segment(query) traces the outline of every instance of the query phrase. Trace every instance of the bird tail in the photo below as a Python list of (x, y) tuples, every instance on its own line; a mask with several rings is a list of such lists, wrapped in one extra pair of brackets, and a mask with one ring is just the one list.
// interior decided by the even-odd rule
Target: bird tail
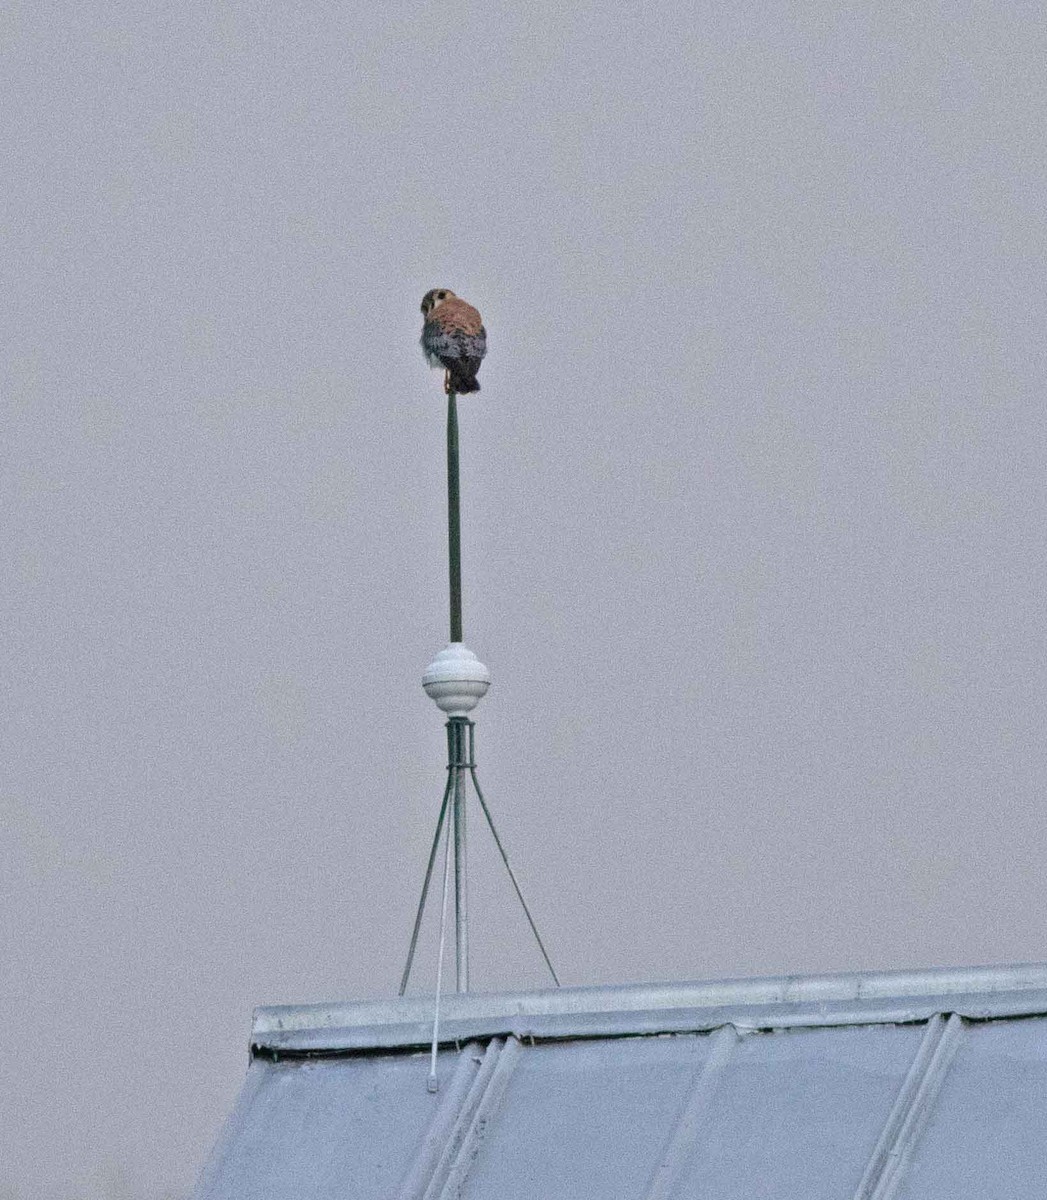
[(475, 360), (453, 360), (449, 366), (450, 377), (449, 382), (450, 389), (459, 394), (475, 393), (481, 391), (477, 376), (479, 362)]

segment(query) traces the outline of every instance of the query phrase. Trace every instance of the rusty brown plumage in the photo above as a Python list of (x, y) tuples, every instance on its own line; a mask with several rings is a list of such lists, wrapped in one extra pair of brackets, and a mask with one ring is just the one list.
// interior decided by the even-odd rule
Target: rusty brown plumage
[(465, 394), (481, 390), (477, 374), (486, 350), (486, 334), (479, 311), (447, 289), (432, 289), (423, 297), (421, 308), (424, 318), (421, 342), (424, 354), (431, 366), (442, 366), (445, 370), (445, 391)]
[(453, 297), (444, 301), (437, 306), (429, 319), (446, 330), (455, 330), (470, 336), (478, 336), (483, 328), (482, 318), (476, 308), (459, 298)]

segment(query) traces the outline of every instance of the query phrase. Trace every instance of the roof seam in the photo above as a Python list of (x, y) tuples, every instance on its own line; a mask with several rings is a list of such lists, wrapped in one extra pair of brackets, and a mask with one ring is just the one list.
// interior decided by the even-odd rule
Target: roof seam
[[(930, 1116), (932, 1107), (962, 1038), (964, 1019), (953, 1012), (944, 1023), (912, 1093), (892, 1144), (882, 1163), (881, 1170), (874, 1186), (867, 1194), (870, 1200), (888, 1200), (896, 1194), (920, 1136)], [(917, 1063), (922, 1058), (918, 1052)]]
[(938, 1045), (945, 1027), (945, 1018), (938, 1013), (927, 1022), (927, 1028), (882, 1129), (854, 1196), (854, 1200), (870, 1200), (887, 1166), (891, 1152), (917, 1090)]
[(446, 1175), (442, 1182), (435, 1176), (426, 1190), (424, 1200), (454, 1200), (461, 1195), (461, 1189), (467, 1175), (480, 1151), (488, 1123), (497, 1110), (522, 1050), (520, 1041), (510, 1036), (502, 1045), (486, 1085), (479, 1094), (467, 1129), (454, 1148), (455, 1152), (448, 1164)]
[(422, 1181), (424, 1185), (417, 1194), (418, 1200), (431, 1200), (443, 1181), (449, 1176), (463, 1143), (467, 1140), (473, 1116), (481, 1104), (499, 1061), (504, 1044), (503, 1040), (495, 1038), (486, 1047), (483, 1059), (452, 1125), (444, 1146), (428, 1179)]
[(485, 1055), (477, 1041), (464, 1046), (458, 1055), (453, 1074), (430, 1124), (400, 1186), (397, 1196), (398, 1200), (420, 1200), (448, 1144), (473, 1085), (484, 1063)]
[(691, 1157), (707, 1120), (711, 1114), (711, 1103), (728, 1058), (741, 1038), (732, 1025), (725, 1025), (713, 1034), (709, 1055), (702, 1067), (694, 1075), (686, 1098), (644, 1196), (644, 1200), (669, 1200), (674, 1194), (678, 1181)]

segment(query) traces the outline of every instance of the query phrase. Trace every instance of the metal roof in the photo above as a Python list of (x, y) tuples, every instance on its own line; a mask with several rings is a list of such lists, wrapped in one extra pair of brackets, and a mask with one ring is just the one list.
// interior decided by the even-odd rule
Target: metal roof
[(1047, 964), (958, 970), (822, 976), (446, 997), (435, 1095), (426, 1089), (432, 999), (259, 1009), (252, 1034), (252, 1060), (241, 1096), (200, 1182), (197, 1200), (390, 1200), (580, 1200), (690, 1200), (794, 1200), (1041, 1200), (1047, 1193)]

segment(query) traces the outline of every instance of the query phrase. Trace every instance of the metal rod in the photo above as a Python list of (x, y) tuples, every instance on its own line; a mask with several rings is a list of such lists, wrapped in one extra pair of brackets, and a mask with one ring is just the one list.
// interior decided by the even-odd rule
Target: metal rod
[(459, 642), (463, 641), (462, 622), (460, 506), (459, 487), (459, 452), (456, 397), (455, 391), (448, 391), (447, 429), (448, 503), (450, 598), (450, 642)]
[(443, 968), (446, 939), (446, 924), (449, 884), (449, 865), (451, 838), (451, 831), (449, 826), (445, 838), (442, 898), (434, 1016), (430, 1064), (430, 1072), (427, 1085), (430, 1092), (438, 1091), (438, 1082), (436, 1070), (439, 1035), (439, 1023)]
[(453, 776), (453, 825), (454, 835), (457, 989), (460, 994), (469, 991), (468, 943), (466, 809), (467, 790), (465, 777), (466, 763), (465, 750), (466, 746), (465, 731), (469, 723), (461, 718), (452, 718), (448, 723), (448, 738), (451, 749), (449, 773)]
[(468, 767), (477, 796), (499, 852), (546, 965), (556, 987), (561, 987), (560, 982), (526, 902), (499, 836), (478, 781), (475, 764), (473, 724), (469, 722), (469, 744)]
[(420, 899), (413, 928), (408, 955), (399, 990), (400, 997), (405, 994), (411, 971), (423, 917), (435, 859), (442, 829), (446, 817), (452, 786), (449, 771), (438, 820), (429, 856)]

